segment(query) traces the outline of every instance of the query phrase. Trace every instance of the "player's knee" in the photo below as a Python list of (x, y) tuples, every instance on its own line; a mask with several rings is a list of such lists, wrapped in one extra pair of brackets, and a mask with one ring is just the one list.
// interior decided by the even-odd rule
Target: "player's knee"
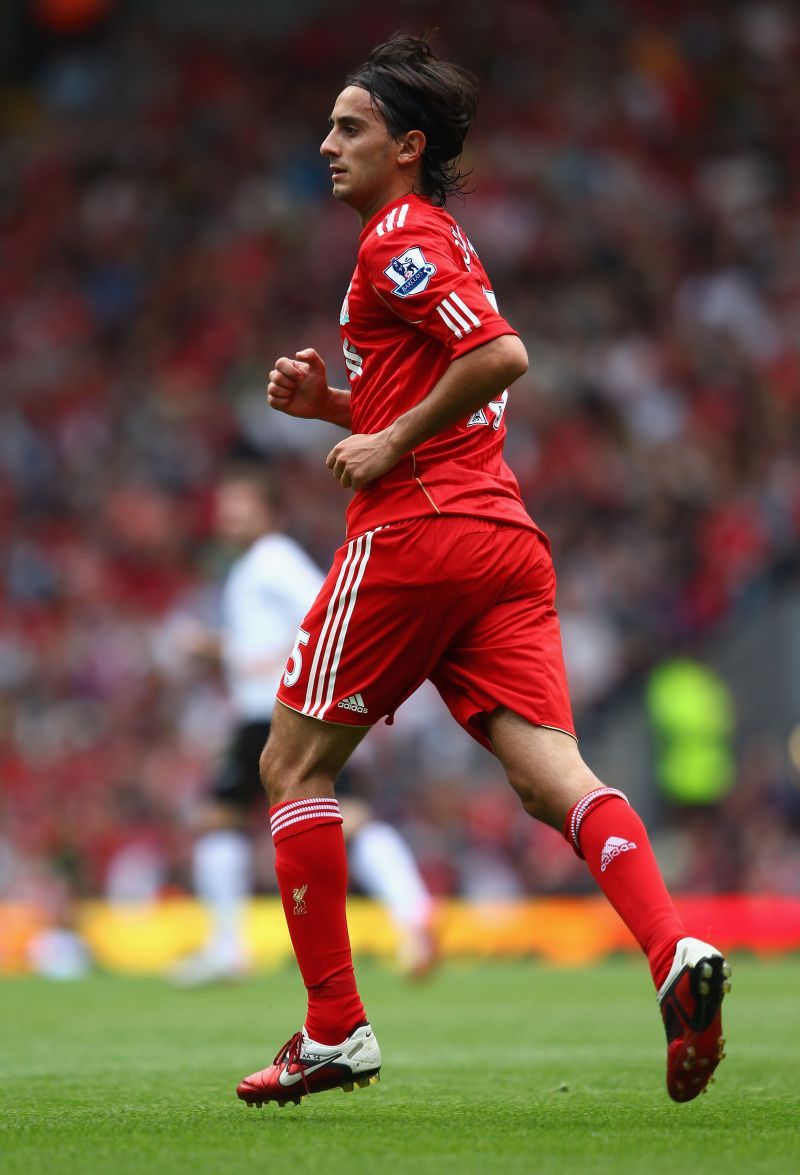
[(259, 765), (260, 779), (271, 806), (281, 803), (287, 798), (292, 798), (284, 795), (281, 781), (286, 779), (285, 773), (280, 770), (280, 757), (269, 739), (260, 756)]
[(560, 830), (571, 807), (584, 795), (603, 785), (579, 757), (567, 769), (540, 771), (533, 773), (509, 773), (509, 780), (517, 793), (524, 809), (531, 817)]
[(261, 781), (271, 806), (298, 799), (302, 799), (314, 794), (327, 794), (328, 790), (317, 780), (315, 771), (310, 769), (305, 757), (286, 747), (279, 738), (275, 738), (271, 735), (261, 755), (259, 763)]
[(552, 811), (552, 804), (549, 799), (533, 790), (529, 789), (524, 790), (517, 789), (520, 801), (525, 811), (531, 818), (550, 824), (558, 823)]
[(526, 813), (534, 819), (560, 829), (570, 805), (571, 788), (565, 779), (539, 772), (541, 773), (525, 773), (509, 774), (509, 780), (517, 794)]

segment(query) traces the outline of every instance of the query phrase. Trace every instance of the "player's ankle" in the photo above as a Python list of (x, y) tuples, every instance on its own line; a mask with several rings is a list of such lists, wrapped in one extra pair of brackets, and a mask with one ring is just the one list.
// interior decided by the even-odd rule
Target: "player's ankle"
[(665, 937), (660, 939), (649, 948), (647, 956), (652, 978), (657, 992), (661, 988), (673, 964), (677, 944), (681, 937), (672, 932)]

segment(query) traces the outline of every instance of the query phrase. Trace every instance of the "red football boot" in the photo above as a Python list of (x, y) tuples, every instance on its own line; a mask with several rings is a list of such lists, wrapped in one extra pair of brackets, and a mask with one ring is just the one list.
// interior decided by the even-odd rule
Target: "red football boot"
[(724, 1057), (725, 1038), (722, 1034), (721, 1006), (724, 995), (730, 990), (731, 967), (716, 948), (695, 938), (683, 938), (677, 943), (673, 965), (657, 995), (668, 1040), (667, 1067), (667, 1086), (670, 1097), (677, 1102), (688, 1102), (706, 1089), (718, 1064)]
[(243, 1079), (237, 1087), (237, 1095), (249, 1105), (262, 1106), (264, 1102), (274, 1101), (283, 1106), (288, 1102), (299, 1103), (304, 1096), (336, 1088), (351, 1092), (355, 1085), (362, 1087), (378, 1082), (381, 1063), (380, 1049), (369, 1024), (360, 1025), (339, 1045), (326, 1045), (311, 1041), (303, 1030), (295, 1034), (279, 1052), (272, 1065)]

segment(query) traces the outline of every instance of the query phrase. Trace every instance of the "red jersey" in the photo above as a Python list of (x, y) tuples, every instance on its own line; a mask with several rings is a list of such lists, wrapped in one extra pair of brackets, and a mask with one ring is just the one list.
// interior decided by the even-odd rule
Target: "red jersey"
[[(340, 319), (344, 355), (351, 385), (352, 432), (370, 434), (380, 431), (427, 396), (455, 358), (502, 335), (517, 334), (499, 312), (486, 272), (463, 230), (445, 210), (414, 194), (385, 206), (362, 230), (357, 265), (343, 304)], [(347, 513), (348, 537), (383, 524), (434, 514), (474, 515), (536, 529), (521, 500), (518, 483), (501, 456), (506, 430), (504, 416), (508, 394), (506, 390), (498, 399), (417, 447), (382, 477), (355, 493)]]

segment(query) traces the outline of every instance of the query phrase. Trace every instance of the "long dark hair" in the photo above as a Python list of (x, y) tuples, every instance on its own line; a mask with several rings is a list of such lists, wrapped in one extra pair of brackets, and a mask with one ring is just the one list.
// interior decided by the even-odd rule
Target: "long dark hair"
[(346, 84), (360, 87), (367, 91), (384, 119), (389, 134), (394, 138), (416, 128), (426, 135), (427, 144), (422, 157), (421, 180), (422, 194), (431, 198), (434, 204), (443, 205), (448, 197), (462, 190), (469, 173), (462, 173), (459, 168), (464, 139), (474, 119), (478, 104), (478, 80), (463, 67), (437, 59), (426, 39), (398, 32), (387, 41), (373, 49), (366, 62), (348, 75)]

